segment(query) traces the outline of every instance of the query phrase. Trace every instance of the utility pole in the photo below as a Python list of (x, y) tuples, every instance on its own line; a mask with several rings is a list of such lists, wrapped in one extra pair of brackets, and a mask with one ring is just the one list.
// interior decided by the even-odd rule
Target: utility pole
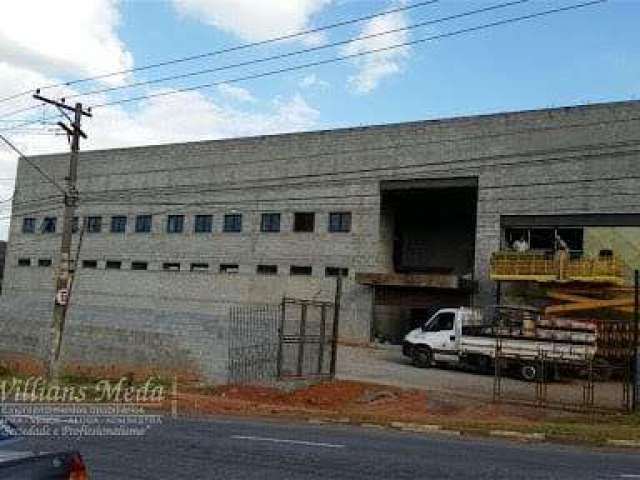
[[(81, 128), (82, 116), (92, 117), (91, 112), (83, 110), (82, 103), (76, 103), (74, 107), (65, 104), (64, 99), (60, 101), (49, 99), (40, 95), (40, 91), (38, 89), (32, 98), (56, 106), (69, 121), (69, 125), (62, 122), (57, 123), (68, 134), (71, 149), (68, 176), (66, 178), (66, 187), (64, 195), (64, 206), (62, 238), (57, 276), (55, 283), (56, 292), (53, 309), (53, 317), (51, 327), (51, 342), (47, 366), (47, 380), (57, 380), (59, 373), (59, 362), (63, 335), (69, 299), (70, 288), (75, 267), (71, 262), (72, 226), (78, 199), (78, 192), (76, 187), (78, 159), (80, 147), (80, 137), (88, 138)], [(68, 116), (66, 111), (73, 112), (73, 120)]]

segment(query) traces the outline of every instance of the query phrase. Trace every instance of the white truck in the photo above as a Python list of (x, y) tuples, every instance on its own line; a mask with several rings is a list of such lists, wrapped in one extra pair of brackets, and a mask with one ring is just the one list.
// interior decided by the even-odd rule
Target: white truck
[(515, 372), (527, 381), (534, 381), (542, 375), (540, 358), (545, 358), (545, 372), (550, 372), (561, 366), (579, 365), (596, 357), (596, 327), (592, 323), (562, 319), (543, 319), (532, 310), (524, 310), (518, 322), (497, 322), (487, 318), (486, 312), (460, 307), (440, 309), (420, 327), (413, 330), (405, 336), (402, 350), (404, 355), (412, 359), (414, 365), (424, 368), (439, 364), (458, 365), (482, 371), (489, 371), (494, 368), (496, 356), (500, 359), (499, 367)]

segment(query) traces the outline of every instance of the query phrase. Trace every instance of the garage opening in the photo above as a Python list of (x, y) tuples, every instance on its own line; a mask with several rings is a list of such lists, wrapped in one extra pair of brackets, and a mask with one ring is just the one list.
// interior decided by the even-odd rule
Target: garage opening
[(471, 301), (475, 252), (477, 200), (477, 178), (460, 178), (396, 181), (381, 182), (381, 236), (387, 256), (388, 274), (364, 274), (360, 276), (361, 283), (372, 285), (375, 290), (374, 317), (371, 337), (397, 344), (412, 327), (421, 323), (437, 308), (468, 305)]

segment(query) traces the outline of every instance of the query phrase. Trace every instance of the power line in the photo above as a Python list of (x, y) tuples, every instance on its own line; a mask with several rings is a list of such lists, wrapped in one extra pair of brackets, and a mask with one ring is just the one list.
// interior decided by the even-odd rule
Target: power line
[(63, 193), (67, 191), (62, 187), (36, 164), (26, 156), (11, 142), (4, 136), (0, 133), (0, 139), (4, 141), (8, 146), (22, 158), (39, 173), (50, 183)]
[[(409, 148), (424, 147), (434, 144), (467, 142), (475, 140), (487, 140), (537, 132), (541, 132), (617, 124), (624, 122), (640, 121), (640, 117), (629, 117), (624, 119), (606, 120), (549, 126), (528, 127), (507, 132), (466, 136), (457, 136), (426, 141), (397, 143), (390, 145), (323, 151), (316, 153), (310, 152), (298, 155), (290, 155), (252, 160), (221, 163), (211, 163), (188, 166), (114, 172), (101, 175), (92, 173), (91, 178), (138, 175), (145, 174), (206, 169), (237, 166), (241, 167), (259, 163), (288, 162), (292, 160), (307, 160), (315, 158), (345, 156), (367, 153), (372, 153)], [(508, 166), (536, 162), (528, 157), (551, 154), (580, 152), (585, 149), (633, 147), (637, 146), (640, 139), (630, 141), (592, 144), (586, 146), (546, 149), (540, 149), (518, 155), (526, 159), (516, 162), (499, 164)], [(449, 169), (451, 161), (439, 161), (435, 162), (410, 164), (399, 168), (433, 167), (439, 165)], [(512, 158), (512, 153), (500, 156), (480, 157), (467, 160), (455, 160), (456, 166), (464, 161), (475, 162), (503, 157)], [(366, 144), (368, 138), (361, 132), (347, 133), (339, 132), (342, 140), (346, 135), (357, 137)], [(361, 169), (350, 171), (341, 171), (336, 174), (373, 172), (381, 169)], [(234, 150), (232, 154), (253, 154), (253, 149), (239, 152)], [(156, 189), (171, 189), (175, 192), (176, 186), (156, 187)], [(279, 180), (292, 177), (273, 177), (266, 180)], [(181, 185), (192, 192), (193, 185)], [(30, 183), (21, 186), (28, 187), (38, 184)], [(228, 181), (220, 184), (228, 186)], [(113, 192), (113, 190), (103, 190), (103, 192)], [(369, 135), (377, 135), (376, 131)], [(136, 189), (141, 191), (150, 189)], [(89, 177), (79, 177), (80, 179)], [(326, 174), (317, 174), (321, 176)], [(134, 191), (129, 189), (125, 191)], [(95, 191), (91, 193), (100, 193)]]
[[(66, 100), (75, 98), (112, 92), (125, 89), (189, 78), (196, 76), (238, 68), (282, 59), (314, 52), (356, 42), (368, 40), (400, 32), (440, 23), (482, 13), (525, 3), (532, 0), (514, 0), (508, 2), (427, 21), (363, 36), (355, 37), (340, 41), (262, 58), (205, 69), (143, 81), (122, 85), (97, 89), (66, 96)], [(10, 116), (40, 108), (40, 105), (33, 105), (0, 114), (0, 118), (5, 118)]]
[[(516, 0), (504, 3), (449, 16), (417, 23), (410, 25), (363, 36), (355, 37), (344, 40), (323, 45), (316, 46), (276, 55), (217, 67), (199, 70), (191, 72), (118, 86), (104, 88), (80, 93), (65, 97), (68, 99), (84, 96), (101, 94), (119, 90), (186, 78), (262, 63), (305, 54), (331, 48), (356, 42), (368, 40), (404, 31), (408, 31), (422, 27), (461, 18), (468, 16), (473, 15), (528, 2), (532, 0)], [(38, 105), (30, 107), (32, 109), (40, 107)]]
[[(235, 83), (262, 78), (289, 72), (313, 67), (347, 60), (359, 57), (419, 44), (469, 33), (508, 24), (590, 6), (606, 2), (608, 0), (594, 0), (587, 2), (511, 18), (458, 30), (416, 40), (364, 51), (351, 54), (323, 60), (250, 75), (177, 89), (101, 103), (92, 107), (97, 108), (140, 101), (152, 98), (163, 97), (202, 89), (225, 84)], [(42, 120), (38, 119), (20, 124), (12, 128), (25, 126), (37, 123)], [(0, 128), (0, 130), (11, 130), (11, 128)], [(43, 122), (52, 118), (43, 118)]]
[(404, 47), (473, 32), (508, 24), (581, 8), (606, 2), (608, 0), (594, 0), (587, 2), (511, 18), (445, 33), (379, 48), (319, 61), (297, 65), (276, 70), (227, 80), (187, 87), (166, 92), (161, 92), (97, 104), (92, 107), (97, 108), (161, 97), (207, 88), (225, 83), (235, 83), (279, 74), (347, 60), (367, 55), (393, 50)]
[[(307, 200), (316, 198), (311, 196), (297, 198), (285, 197), (263, 199), (242, 199), (215, 201), (200, 201), (186, 203), (182, 202), (161, 201), (155, 202), (141, 201), (132, 197), (127, 198), (120, 195), (119, 201), (111, 201), (107, 198), (83, 196), (83, 204), (130, 205), (134, 203), (145, 205), (186, 205), (233, 204), (245, 203), (276, 202), (299, 200)], [(240, 191), (246, 191), (252, 189), (265, 189), (299, 187), (305, 185), (321, 185), (325, 186), (331, 183), (353, 183), (353, 180), (344, 179), (334, 180), (321, 179), (308, 181), (303, 183), (285, 184), (247, 185), (245, 181), (233, 183), (227, 182), (216, 184), (206, 184), (215, 187), (207, 189), (193, 189), (198, 185), (189, 185), (189, 194), (203, 194), (211, 192)], [(543, 186), (552, 186), (564, 184), (575, 184), (640, 179), (640, 176), (626, 175), (625, 176), (567, 180), (513, 184), (491, 185), (483, 186), (482, 190), (536, 187)], [(545, 158), (533, 161), (528, 159), (508, 163), (494, 164), (487, 168), (500, 168), (506, 166), (516, 166), (523, 164), (558, 162), (576, 158), (595, 157), (605, 155), (611, 156), (610, 152), (599, 154), (585, 154), (568, 157), (561, 157)], [(452, 168), (451, 164), (459, 165), (460, 161), (446, 162), (450, 167), (439, 170), (430, 170), (430, 173), (449, 172), (459, 172), (477, 169), (477, 167), (463, 167), (457, 166)], [(352, 194), (341, 194), (322, 197), (341, 199), (345, 197), (354, 197), (359, 196)], [(300, 176), (289, 176), (285, 177), (269, 178), (265, 181), (276, 181), (302, 177)], [(146, 190), (143, 194), (157, 199), (160, 193)], [(181, 195), (185, 193), (175, 191), (163, 195), (172, 196)], [(396, 170), (402, 167), (383, 167), (376, 170)], [(108, 192), (112, 197), (118, 190), (103, 191)], [(406, 165), (401, 168), (415, 168), (416, 165)], [(16, 206), (35, 202), (25, 202), (13, 205)], [(362, 196), (380, 196), (376, 193)], [(634, 154), (640, 150), (623, 153)], [(334, 174), (320, 174), (317, 176), (328, 176)], [(549, 153), (548, 151), (542, 152), (533, 152), (539, 154)], [(364, 181), (368, 178), (361, 178), (356, 181)], [(218, 185), (225, 185), (225, 188), (217, 188)], [(587, 150), (593, 146), (585, 146)], [(509, 158), (513, 155), (505, 155)], [(422, 164), (420, 166), (431, 166)]]
[[(328, 25), (258, 41), (203, 53), (169, 60), (137, 67), (74, 80), (47, 85), (41, 88), (42, 90), (47, 89), (78, 84), (90, 81), (99, 80), (125, 74), (167, 66), (219, 55), (255, 47), (292, 39), (303, 36), (357, 23), (398, 12), (405, 11), (436, 3), (440, 0), (428, 0), (408, 5), (404, 5), (375, 14), (372, 14), (348, 20), (342, 21)], [(0, 99), (0, 103), (33, 93), (34, 88), (23, 92), (17, 93)]]

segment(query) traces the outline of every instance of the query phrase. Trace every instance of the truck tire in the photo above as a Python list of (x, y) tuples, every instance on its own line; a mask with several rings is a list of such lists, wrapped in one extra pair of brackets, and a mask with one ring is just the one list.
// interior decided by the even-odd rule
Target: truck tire
[(433, 359), (433, 355), (431, 349), (427, 347), (421, 346), (423, 347), (414, 347), (412, 354), (412, 360), (414, 365), (419, 368), (427, 368), (431, 366)]
[(539, 379), (541, 373), (538, 365), (531, 363), (524, 363), (519, 366), (519, 372), (521, 377), (526, 381), (531, 382), (535, 381)]

